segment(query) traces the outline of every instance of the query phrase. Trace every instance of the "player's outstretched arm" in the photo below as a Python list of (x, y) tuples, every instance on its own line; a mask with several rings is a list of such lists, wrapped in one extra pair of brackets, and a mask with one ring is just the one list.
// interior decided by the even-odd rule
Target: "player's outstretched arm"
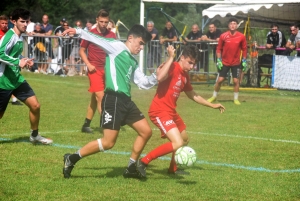
[(202, 105), (216, 109), (219, 109), (222, 114), (225, 110), (225, 107), (221, 104), (213, 104), (209, 102), (205, 99), (203, 98), (194, 91), (192, 90), (193, 91), (189, 91), (185, 92), (188, 97), (192, 100), (193, 100), (198, 103)]
[(175, 55), (175, 49), (172, 45), (168, 45), (167, 51), (169, 56), (166, 62), (162, 65), (161, 65), (157, 68), (157, 72), (156, 73), (158, 82), (161, 82), (168, 78), (168, 72), (172, 63), (173, 63), (174, 53)]

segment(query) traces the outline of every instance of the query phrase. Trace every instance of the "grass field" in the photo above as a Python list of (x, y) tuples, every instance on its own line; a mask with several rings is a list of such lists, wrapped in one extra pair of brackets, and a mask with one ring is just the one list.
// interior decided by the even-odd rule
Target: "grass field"
[[(197, 153), (197, 160), (196, 165), (186, 170), (192, 175), (182, 176), (167, 175), (167, 170), (169, 163), (170, 155), (158, 159), (152, 162), (147, 169), (147, 181), (141, 181), (134, 179), (124, 179), (122, 174), (128, 162), (132, 145), (137, 134), (130, 128), (126, 126), (121, 129), (117, 143), (112, 150), (90, 156), (79, 161), (73, 171), (71, 179), (64, 179), (62, 174), (63, 158), (64, 153), (72, 153), (88, 142), (101, 137), (101, 133), (97, 131), (92, 135), (82, 134), (80, 130), (86, 114), (86, 110), (90, 96), (87, 90), (89, 84), (87, 77), (60, 77), (47, 75), (24, 73), (25, 77), (36, 93), (41, 105), (40, 134), (52, 138), (54, 142), (53, 146), (33, 145), (29, 143), (29, 124), (27, 107), (9, 105), (4, 116), (0, 121), (0, 165), (1, 169), (0, 186), (0, 200), (153, 200), (157, 201), (176, 200), (278, 200), (300, 200), (300, 141), (299, 130), (300, 92), (273, 90), (240, 90), (240, 97), (241, 105), (237, 106), (232, 103), (233, 94), (229, 86), (222, 88), (218, 99), (226, 108), (225, 113), (198, 105), (182, 94), (178, 102), (178, 111), (185, 121), (190, 139), (190, 145)], [(132, 93), (133, 99), (146, 116), (150, 102), (154, 95), (155, 89), (147, 90), (140, 90), (133, 86)], [(160, 137), (159, 131), (150, 123), (153, 130), (153, 135), (142, 154), (144, 154), (164, 142)], [(209, 98), (213, 91), (213, 85), (194, 85), (195, 90), (205, 98)], [(99, 130), (99, 115), (95, 115), (91, 125), (94, 129)]]

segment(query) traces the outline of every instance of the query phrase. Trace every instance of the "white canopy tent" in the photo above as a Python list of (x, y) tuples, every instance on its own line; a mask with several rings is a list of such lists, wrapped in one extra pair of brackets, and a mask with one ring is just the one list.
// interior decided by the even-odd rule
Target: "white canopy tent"
[[(260, 0), (140, 0), (140, 24), (144, 26), (145, 12), (145, 7), (144, 3), (147, 2), (152, 2), (173, 3), (180, 3), (201, 4), (218, 4), (214, 6), (227, 6), (227, 8), (233, 10), (233, 7), (238, 8), (242, 8), (243, 5), (248, 5), (246, 8), (250, 5), (254, 5), (250, 7), (250, 8), (253, 7), (254, 9), (259, 8), (266, 8), (265, 4), (266, 5), (281, 4), (300, 3), (300, 0), (264, 0), (265, 5), (264, 3), (262, 6), (262, 1)], [(215, 12), (213, 11), (207, 11), (206, 16), (210, 15), (210, 16), (214, 15), (215, 16), (216, 16), (218, 11), (220, 14), (222, 10), (218, 9), (219, 10)], [(144, 60), (143, 55), (143, 51), (141, 51), (140, 54), (139, 61), (142, 69), (143, 62)], [(289, 12), (290, 11), (286, 10), (279, 14), (283, 16), (288, 14)], [(239, 10), (241, 9), (236, 9), (238, 14)], [(212, 13), (216, 13), (214, 14), (209, 14), (209, 12)], [(227, 12), (225, 15), (229, 12), (227, 9)], [(296, 19), (300, 19), (299, 17)], [(300, 13), (300, 9), (299, 12), (297, 13)], [(279, 15), (278, 12), (277, 15)]]

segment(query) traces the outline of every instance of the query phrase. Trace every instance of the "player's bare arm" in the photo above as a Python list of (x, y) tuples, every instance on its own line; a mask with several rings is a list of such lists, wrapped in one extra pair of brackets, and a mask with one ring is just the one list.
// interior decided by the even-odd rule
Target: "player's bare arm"
[(209, 102), (205, 99), (199, 95), (194, 91), (192, 90), (193, 91), (188, 91), (184, 93), (189, 97), (187, 98), (189, 98), (202, 105), (216, 109), (219, 109), (221, 114), (222, 113), (225, 111), (225, 107), (221, 104), (217, 103), (219, 104), (213, 104)]
[(79, 54), (82, 60), (86, 65), (88, 69), (89, 73), (90, 71), (91, 73), (96, 72), (96, 70), (95, 66), (90, 63), (87, 56), (86, 52), (86, 48), (82, 47), (80, 47)]
[(169, 57), (168, 58), (166, 62), (165, 62), (163, 66), (159, 67), (159, 71), (158, 69), (156, 76), (157, 74), (157, 78), (158, 82), (161, 82), (168, 78), (168, 72), (172, 63), (173, 63), (174, 53), (175, 55), (175, 49), (172, 45), (168, 45), (167, 49)]

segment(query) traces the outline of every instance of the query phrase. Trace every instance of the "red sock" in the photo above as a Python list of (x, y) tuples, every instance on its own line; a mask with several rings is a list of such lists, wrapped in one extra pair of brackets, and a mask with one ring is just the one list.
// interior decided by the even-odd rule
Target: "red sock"
[(168, 172), (172, 173), (176, 172), (177, 168), (177, 166), (175, 160), (175, 151), (173, 151), (173, 152), (170, 164)]
[(161, 145), (153, 150), (144, 157), (140, 160), (147, 165), (153, 160), (161, 156), (165, 155), (174, 151), (173, 148), (172, 143), (170, 142), (166, 143), (162, 145)]

